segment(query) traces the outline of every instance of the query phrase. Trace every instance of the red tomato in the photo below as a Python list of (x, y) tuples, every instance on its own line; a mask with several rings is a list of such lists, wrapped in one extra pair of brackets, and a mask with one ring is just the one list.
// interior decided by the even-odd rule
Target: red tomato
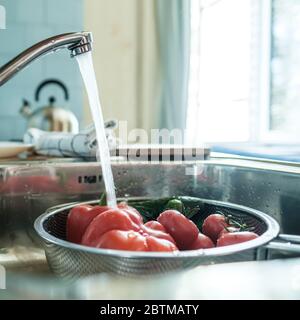
[(199, 231), (197, 227), (194, 223), (179, 212), (175, 210), (167, 210), (160, 214), (157, 220), (164, 226), (168, 233), (172, 236), (176, 243), (179, 249), (183, 250), (189, 247), (196, 239), (198, 235)]
[(177, 247), (172, 243), (166, 240), (158, 239), (154, 237), (142, 235), (138, 232), (130, 230), (131, 231), (117, 230), (111, 230), (102, 235), (99, 239), (95, 247), (99, 248), (108, 249), (122, 250), (133, 251), (150, 251), (163, 252), (178, 251)]
[[(145, 225), (141, 225), (141, 233), (143, 234), (152, 236), (156, 238), (161, 239), (167, 240), (174, 244), (176, 244), (175, 240), (173, 238), (170, 234), (165, 231), (161, 231), (156, 229), (153, 229)], [(158, 224), (160, 224), (159, 222)]]
[(204, 220), (202, 228), (202, 232), (212, 240), (216, 243), (220, 233), (227, 227), (229, 227), (229, 225), (226, 220), (226, 217), (220, 214), (214, 214), (210, 215)]
[(146, 242), (148, 247), (148, 251), (163, 252), (178, 251), (178, 249), (175, 244), (167, 240), (161, 239), (151, 236), (147, 236), (146, 238)]
[(66, 228), (67, 240), (76, 243), (80, 243), (83, 234), (89, 224), (96, 215), (92, 212), (93, 207), (89, 205), (80, 205), (71, 209), (67, 219), (67, 224)]
[(111, 230), (118, 230), (129, 231), (127, 230), (139, 231), (140, 226), (133, 222), (127, 211), (120, 209), (111, 209), (104, 212), (93, 219), (87, 228), (83, 235), (81, 244), (89, 246), (96, 246), (98, 242), (100, 237), (105, 233)]
[(188, 250), (206, 249), (215, 247), (215, 246), (212, 240), (207, 236), (201, 233), (199, 233), (197, 238), (196, 239), (188, 248)]
[(144, 224), (144, 226), (145, 226), (151, 229), (164, 232), (167, 232), (163, 225), (157, 221), (152, 220), (154, 221), (149, 221)]
[(93, 207), (89, 205), (79, 205), (73, 208), (72, 208), (68, 216), (66, 229), (67, 235), (67, 240), (76, 243), (80, 243), (83, 235), (86, 229), (92, 220), (98, 215), (110, 209), (109, 207), (105, 206), (95, 206)]
[(224, 234), (228, 233), (239, 232), (240, 230), (239, 228), (235, 227), (226, 227), (225, 229), (221, 231), (218, 238), (219, 238)]
[(101, 214), (106, 211), (111, 210), (112, 208), (108, 206), (103, 206), (95, 205), (97, 206), (93, 206), (92, 210), (95, 214), (96, 215)]
[(141, 224), (143, 223), (143, 219), (140, 213), (134, 208), (130, 206), (125, 202), (122, 202), (118, 204), (118, 208), (119, 208), (126, 211), (130, 216), (131, 219), (137, 224)]
[(252, 232), (244, 231), (245, 232), (241, 232), (227, 233), (223, 234), (217, 241), (217, 247), (224, 246), (226, 246), (240, 243), (252, 240), (258, 238), (258, 235)]
[(153, 221), (144, 226), (142, 217), (137, 210), (129, 206), (125, 203), (120, 203), (117, 209), (113, 209), (106, 206), (97, 206), (93, 207), (85, 205), (74, 207), (69, 214), (67, 225), (68, 240), (74, 242), (93, 247), (112, 249), (140, 251), (164, 251), (166, 252), (178, 250), (176, 246), (175, 241), (172, 237), (159, 222)]
[(147, 247), (146, 238), (139, 233), (131, 230), (130, 231), (118, 230), (110, 230), (101, 236), (98, 240), (94, 245), (95, 247), (100, 248), (120, 250), (141, 251), (147, 251)]

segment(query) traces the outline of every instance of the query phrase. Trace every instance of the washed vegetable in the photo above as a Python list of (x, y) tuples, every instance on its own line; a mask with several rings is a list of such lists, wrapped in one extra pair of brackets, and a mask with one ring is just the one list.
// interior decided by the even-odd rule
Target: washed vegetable
[(142, 218), (137, 211), (122, 203), (121, 208), (115, 209), (110, 209), (98, 215), (91, 221), (83, 235), (81, 243), (86, 246), (124, 250), (147, 251), (173, 251), (178, 250), (174, 240), (171, 235), (164, 231), (153, 229), (149, 226), (145, 226), (143, 223)]
[[(67, 233), (67, 239), (72, 242), (76, 243), (80, 243), (83, 235), (90, 223), (95, 217), (104, 212), (110, 209), (108, 206), (104, 205), (91, 206), (89, 205), (79, 205), (72, 208), (68, 216), (66, 229)], [(143, 222), (143, 218), (142, 217), (137, 210), (129, 206), (126, 202), (122, 202), (118, 204), (118, 208), (124, 209), (135, 223), (139, 224)], [(105, 202), (102, 198), (100, 202), (101, 203), (102, 199), (104, 204)]]
[(162, 224), (157, 221), (153, 220), (152, 220), (150, 221), (149, 221), (144, 224), (146, 228), (147, 227), (150, 228), (154, 230), (165, 232), (167, 232), (165, 228)]
[(215, 246), (212, 240), (207, 236), (201, 233), (199, 233), (196, 239), (188, 248), (188, 250), (208, 249), (211, 248), (215, 247)]
[(129, 204), (138, 210), (143, 216), (147, 220), (151, 220), (155, 219), (164, 211), (170, 209), (174, 209), (185, 215), (189, 220), (199, 213), (200, 213), (203, 208), (204, 204), (200, 199), (192, 197), (184, 196), (179, 196), (177, 197), (172, 197), (156, 199), (148, 200), (143, 200), (129, 201)]
[(178, 251), (178, 249), (176, 245), (170, 241), (162, 239), (158, 239), (158, 238), (152, 236), (148, 236), (147, 238), (146, 236), (147, 247), (148, 245), (148, 251), (154, 251), (165, 252)]
[(174, 239), (179, 249), (184, 250), (188, 248), (196, 239), (200, 230), (197, 227), (194, 223), (179, 212), (175, 210), (167, 210), (160, 214), (157, 220), (164, 226), (167, 231)]
[(185, 212), (184, 211), (184, 206), (181, 200), (177, 199), (173, 199), (169, 200), (166, 206), (167, 209), (171, 209), (179, 211), (181, 213)]
[(258, 235), (253, 232), (245, 231), (241, 231), (243, 232), (238, 232), (226, 233), (221, 236), (217, 241), (217, 245), (218, 247), (231, 245), (241, 243), (252, 240), (258, 238)]
[(86, 229), (90, 223), (96, 216), (105, 211), (107, 211), (108, 207), (104, 207), (96, 206), (95, 207), (88, 205), (79, 205), (72, 208), (68, 216), (66, 229), (67, 235), (67, 239), (72, 242), (79, 244)]
[(122, 202), (118, 204), (118, 208), (119, 208), (127, 212), (131, 219), (137, 224), (142, 224), (143, 222), (143, 218), (139, 212), (134, 208), (130, 206), (125, 202)]
[(134, 231), (114, 230), (110, 230), (104, 234), (99, 238), (97, 240), (92, 246), (99, 248), (112, 249), (122, 250), (143, 251), (148, 251), (147, 248), (146, 238), (139, 233)]
[(229, 225), (225, 216), (221, 214), (211, 214), (204, 220), (202, 228), (202, 232), (207, 236), (211, 238), (214, 242), (216, 242), (219, 236), (219, 235), (224, 229), (229, 227), (231, 225)]
[(107, 232), (112, 230), (135, 231), (140, 231), (140, 223), (136, 223), (135, 216), (129, 214), (133, 212), (128, 212), (123, 209), (110, 209), (95, 217), (88, 226), (86, 230), (83, 235), (81, 243), (85, 245), (93, 247), (97, 247), (100, 237)]
[(105, 233), (99, 240), (95, 247), (101, 248), (122, 250), (139, 251), (158, 251), (163, 252), (178, 251), (177, 247), (172, 243), (166, 240), (159, 239), (148, 235), (133, 231), (112, 230)]
[(89, 205), (80, 205), (73, 208), (68, 215), (67, 224), (67, 240), (87, 246), (108, 249), (139, 251), (170, 252), (180, 250), (190, 250), (207, 249), (249, 241), (258, 237), (241, 219), (218, 211), (208, 216), (204, 214), (212, 207), (204, 205), (200, 199), (188, 197), (175, 197), (159, 199), (122, 202), (114, 209), (106, 206), (105, 194), (100, 199), (99, 205), (93, 207)]
[[(141, 225), (141, 232), (147, 235), (149, 235), (159, 239), (167, 240), (171, 242), (176, 245), (176, 243), (172, 236), (165, 230), (164, 231), (155, 229), (155, 228), (150, 227), (145, 225)], [(156, 228), (158, 227), (156, 226), (155, 226)]]
[(223, 229), (220, 233), (218, 237), (219, 238), (224, 234), (229, 233), (238, 232), (242, 230), (240, 228), (229, 226), (231, 227), (227, 227)]

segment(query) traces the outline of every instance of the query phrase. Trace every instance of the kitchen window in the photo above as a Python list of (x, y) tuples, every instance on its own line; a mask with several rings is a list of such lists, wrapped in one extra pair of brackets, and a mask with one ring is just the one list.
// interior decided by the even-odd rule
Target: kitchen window
[(300, 116), (300, 38), (299, 34), (300, 24), (300, 0), (191, 0), (191, 49), (189, 103), (187, 125), (188, 130), (187, 141), (193, 143), (210, 142), (214, 143), (235, 142), (270, 142), (275, 143), (300, 142), (300, 128), (298, 124)]
[(284, 140), (293, 142), (299, 142), (300, 138), (300, 128), (299, 124), (300, 114), (300, 36), (299, 32), (300, 26), (300, 0), (272, 0), (270, 8), (270, 18), (271, 32), (269, 69), (270, 73), (269, 110), (267, 110), (268, 119), (267, 124), (267, 130), (271, 139), (276, 140)]

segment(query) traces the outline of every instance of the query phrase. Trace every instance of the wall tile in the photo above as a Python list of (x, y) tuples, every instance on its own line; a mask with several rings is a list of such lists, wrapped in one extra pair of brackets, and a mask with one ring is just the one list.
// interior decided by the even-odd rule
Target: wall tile
[(45, 16), (45, 2), (40, 0), (14, 0), (15, 6), (14, 6), (16, 13), (16, 19), (17, 23), (37, 24), (41, 24), (44, 22)]
[(39, 25), (38, 27), (33, 24), (27, 24), (24, 26), (24, 30), (23, 32), (24, 36), (24, 40), (26, 47), (29, 47), (34, 44), (50, 37), (56, 35), (53, 31), (53, 28), (50, 27), (46, 25)]
[(83, 10), (82, 0), (65, 0), (61, 1), (55, 0), (45, 0), (46, 11), (46, 22), (50, 25), (56, 26), (60, 26), (75, 28), (82, 24)]
[[(2, 87), (0, 89), (0, 117), (5, 116), (15, 116), (19, 115), (19, 109), (21, 108), (22, 104), (22, 98), (24, 98), (26, 94), (26, 92), (24, 88), (20, 86), (18, 86), (12, 81), (7, 83)], [(0, 132), (5, 129), (3, 129), (0, 125)]]
[(20, 140), (23, 136), (24, 131), (25, 133), (26, 127), (26, 120), (23, 119), (17, 116), (6, 117), (2, 116), (0, 118), (0, 128), (1, 126), (0, 135), (0, 140), (4, 141), (7, 140)]
[(6, 22), (7, 26), (10, 26), (12, 22), (18, 21), (17, 20), (17, 14), (14, 1), (10, 0), (1, 0), (1, 5), (5, 7), (6, 11)]
[[(21, 139), (26, 128), (26, 122), (19, 114), (23, 98), (29, 100), (34, 110), (47, 104), (49, 95), (54, 95), (57, 99), (57, 105), (62, 106), (73, 111), (81, 121), (83, 100), (82, 95), (82, 83), (77, 64), (75, 60), (69, 58), (69, 53), (61, 51), (57, 53), (43, 57), (33, 63), (0, 88), (0, 140)], [(2, 0), (0, 4), (5, 6), (7, 13), (7, 30), (0, 30), (0, 40), (2, 44), (0, 48), (0, 65), (5, 63), (26, 48), (41, 40), (54, 35), (71, 31), (80, 31), (83, 27), (83, 9), (82, 0), (10, 0)], [(69, 89), (70, 93), (70, 101), (65, 102), (59, 89), (54, 87), (46, 88), (41, 99), (37, 104), (34, 100), (34, 95), (36, 88), (40, 82), (49, 78), (55, 78), (64, 82)]]
[(13, 25), (4, 30), (0, 30), (0, 39), (1, 43), (0, 52), (4, 52), (8, 53), (10, 52), (16, 54), (22, 51), (26, 45), (24, 34), (24, 27), (20, 25), (16, 24)]

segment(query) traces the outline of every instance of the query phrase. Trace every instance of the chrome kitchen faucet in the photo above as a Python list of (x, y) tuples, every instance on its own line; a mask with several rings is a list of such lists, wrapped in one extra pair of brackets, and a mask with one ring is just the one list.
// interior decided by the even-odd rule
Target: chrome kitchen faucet
[(62, 48), (68, 48), (71, 52), (71, 58), (78, 55), (92, 50), (92, 33), (88, 32), (76, 32), (72, 33), (67, 33), (54, 36), (50, 38), (44, 40), (36, 44), (29, 48), (24, 51), (0, 68), (0, 87), (21, 70), (33, 61), (38, 58), (44, 55), (49, 53), (54, 52)]

